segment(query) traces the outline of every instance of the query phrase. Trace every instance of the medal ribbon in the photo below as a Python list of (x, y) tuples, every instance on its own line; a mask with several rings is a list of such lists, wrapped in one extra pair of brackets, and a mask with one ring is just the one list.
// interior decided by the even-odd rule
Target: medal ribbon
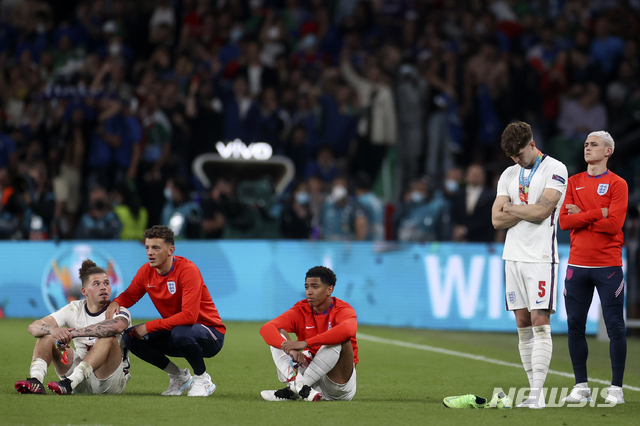
[(543, 155), (539, 149), (538, 154), (531, 171), (527, 178), (524, 177), (524, 172), (525, 168), (521, 167), (519, 178), (519, 198), (524, 204), (528, 204), (528, 198), (529, 186), (537, 169), (542, 161)]

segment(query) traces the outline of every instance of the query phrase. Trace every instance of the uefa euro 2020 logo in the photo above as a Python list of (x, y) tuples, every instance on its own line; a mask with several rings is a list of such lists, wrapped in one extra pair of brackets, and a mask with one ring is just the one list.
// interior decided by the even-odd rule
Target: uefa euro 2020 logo
[(98, 266), (106, 270), (108, 275), (112, 291), (112, 300), (122, 291), (122, 274), (118, 266), (108, 253), (101, 249), (87, 244), (73, 244), (62, 248), (45, 268), (42, 283), (42, 290), (43, 298), (50, 312), (56, 311), (71, 301), (85, 299), (81, 292), (81, 282), (79, 278), (79, 270), (84, 260), (90, 259)]

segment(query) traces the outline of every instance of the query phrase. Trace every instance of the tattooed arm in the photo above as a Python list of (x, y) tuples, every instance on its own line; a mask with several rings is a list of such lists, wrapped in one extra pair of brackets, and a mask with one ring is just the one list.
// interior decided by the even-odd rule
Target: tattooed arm
[(101, 322), (71, 331), (72, 338), (81, 337), (95, 337), (99, 338), (110, 337), (120, 333), (128, 327), (128, 323), (127, 319), (121, 316), (119, 316), (113, 319), (108, 319)]
[(58, 327), (58, 324), (52, 316), (48, 316), (35, 321), (29, 325), (28, 330), (30, 334), (37, 338), (50, 335), (57, 340), (64, 343), (68, 343), (71, 339), (71, 335), (69, 329), (62, 327)]
[(550, 188), (546, 188), (537, 203), (533, 204), (515, 205), (510, 202), (506, 203), (503, 207), (503, 211), (511, 214), (523, 220), (534, 223), (539, 223), (549, 217), (555, 208), (562, 194), (560, 191)]

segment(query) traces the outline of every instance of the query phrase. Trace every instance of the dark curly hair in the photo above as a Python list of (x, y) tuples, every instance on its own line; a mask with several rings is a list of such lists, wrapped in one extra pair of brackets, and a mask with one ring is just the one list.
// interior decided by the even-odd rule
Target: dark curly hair
[(173, 246), (175, 242), (175, 236), (173, 231), (168, 227), (164, 225), (154, 225), (154, 226), (144, 231), (143, 236), (144, 240), (149, 239), (158, 238), (164, 240), (169, 246)]
[(533, 140), (533, 134), (530, 125), (524, 122), (516, 120), (510, 123), (505, 129), (502, 134), (501, 141), (501, 147), (505, 154), (510, 157), (515, 156)]
[(326, 267), (322, 266), (316, 266), (309, 269), (306, 274), (306, 278), (313, 278), (317, 277), (320, 278), (321, 282), (327, 285), (331, 286), (335, 286), (337, 279), (335, 273), (330, 269)]

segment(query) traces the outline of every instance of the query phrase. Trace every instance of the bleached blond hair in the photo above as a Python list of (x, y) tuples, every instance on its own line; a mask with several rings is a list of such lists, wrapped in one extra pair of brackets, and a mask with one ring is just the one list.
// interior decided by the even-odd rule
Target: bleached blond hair
[(608, 132), (604, 131), (600, 130), (602, 131), (595, 131), (590, 133), (587, 138), (592, 136), (596, 136), (601, 138), (604, 142), (605, 146), (608, 146), (612, 148), (612, 154), (615, 149), (615, 143), (613, 137)]

